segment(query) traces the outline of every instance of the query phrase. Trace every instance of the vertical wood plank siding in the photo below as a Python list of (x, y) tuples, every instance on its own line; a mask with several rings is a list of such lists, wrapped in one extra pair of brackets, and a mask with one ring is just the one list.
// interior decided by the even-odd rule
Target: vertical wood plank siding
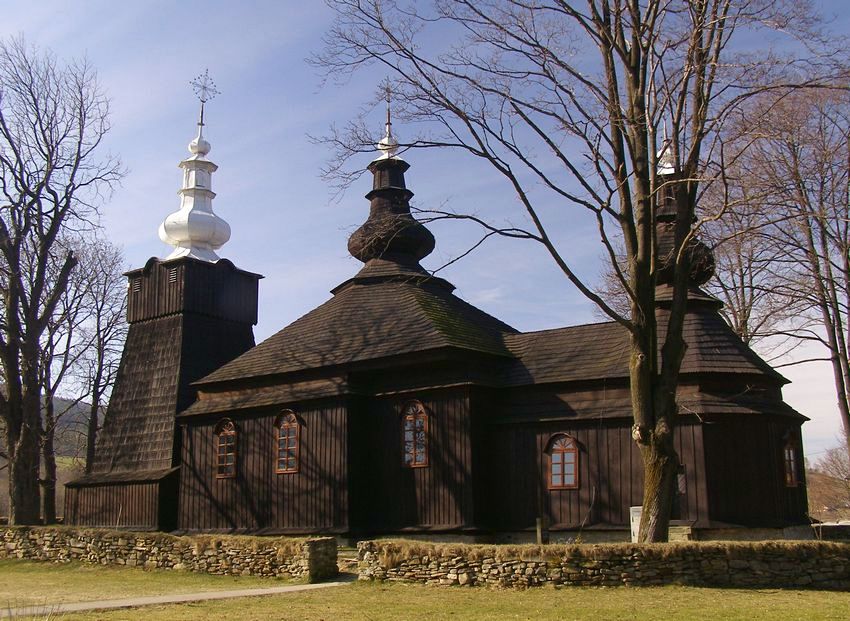
[(348, 530), (347, 433), (347, 410), (343, 402), (301, 409), (290, 405), (302, 422), (298, 473), (275, 473), (276, 441), (275, 419), (281, 408), (269, 409), (251, 416), (232, 417), (237, 426), (237, 475), (231, 479), (217, 479), (214, 473), (216, 446), (214, 427), (219, 418), (201, 422), (193, 421), (184, 426), (178, 527), (182, 530), (262, 530), (285, 532), (342, 532)]
[(708, 480), (708, 496), (712, 509), (712, 518), (724, 522), (755, 526), (780, 526), (804, 523), (807, 511), (803, 464), (798, 464), (800, 481), (796, 487), (786, 487), (784, 479), (783, 449), (786, 437), (793, 439), (798, 447), (802, 446), (799, 423), (776, 417), (759, 416), (750, 418), (739, 417), (710, 420), (705, 427)]
[[(553, 530), (596, 525), (629, 527), (629, 507), (642, 504), (643, 471), (640, 451), (631, 439), (630, 421), (598, 420), (494, 425), (486, 436), (483, 461), (487, 472), (487, 498), (482, 525), (499, 530), (518, 530), (532, 528), (537, 517), (545, 517)], [(704, 476), (703, 469), (695, 449), (700, 442), (701, 427), (690, 423), (680, 423), (675, 432), (675, 442), (687, 476), (687, 493), (683, 495), (679, 519), (695, 520), (707, 518), (707, 508), (700, 500), (699, 488)], [(549, 465), (546, 449), (550, 438), (557, 433), (565, 433), (576, 439), (579, 447), (579, 475), (580, 485), (578, 489), (548, 489), (547, 480)]]
[(84, 487), (70, 487), (66, 489), (64, 514), (66, 523), (83, 526), (151, 530), (159, 530), (160, 482), (145, 482), (97, 485)]
[[(467, 388), (405, 396), (396, 396), (370, 400), (358, 414), (365, 432), (359, 461), (365, 469), (359, 480), (364, 482), (353, 492), (364, 496), (362, 517), (365, 521), (357, 526), (362, 530), (390, 532), (411, 528), (431, 530), (448, 530), (474, 526), (473, 502), (470, 400)], [(424, 405), (429, 414), (429, 429), (428, 466), (412, 468), (403, 466), (402, 441), (402, 408), (414, 397)]]

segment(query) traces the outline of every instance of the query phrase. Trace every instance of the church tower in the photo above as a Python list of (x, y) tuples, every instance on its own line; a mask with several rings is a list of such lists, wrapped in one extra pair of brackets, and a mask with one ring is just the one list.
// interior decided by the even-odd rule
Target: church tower
[(217, 93), (206, 72), (193, 83), (201, 103), (197, 134), (188, 147), (190, 155), (179, 164), (183, 172), (179, 209), (165, 218), (158, 231), (161, 239), (175, 248), (165, 259), (151, 258), (144, 267), (127, 272), (128, 282), (127, 318), (130, 325), (119, 371), (98, 443), (91, 473), (66, 485), (65, 520), (70, 524), (152, 530), (173, 530), (177, 524), (180, 436), (174, 417), (194, 401), (197, 393), (191, 384), (254, 346), (253, 327), (257, 320), (258, 282), (262, 276), (242, 270), (216, 253), (230, 238), (230, 226), (213, 211), (212, 175), (218, 167), (207, 157), (212, 147), (204, 136), (204, 105)]

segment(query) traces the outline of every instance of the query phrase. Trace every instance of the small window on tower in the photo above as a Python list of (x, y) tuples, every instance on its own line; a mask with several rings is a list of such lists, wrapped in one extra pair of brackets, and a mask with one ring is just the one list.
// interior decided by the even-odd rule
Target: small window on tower
[(406, 405), (403, 411), (402, 437), (403, 441), (403, 466), (408, 467), (424, 467), (428, 465), (428, 414), (421, 402), (415, 401)]
[(178, 274), (177, 273), (177, 268), (170, 268), (168, 273), (169, 283), (176, 283)]
[(141, 278), (134, 278), (132, 281), (132, 291), (135, 292), (140, 292), (141, 288)]
[(276, 473), (294, 473), (298, 472), (298, 465), (300, 437), (300, 427), (299, 422), (295, 414), (290, 410), (285, 410), (278, 418), (276, 426), (277, 432), (277, 450)]

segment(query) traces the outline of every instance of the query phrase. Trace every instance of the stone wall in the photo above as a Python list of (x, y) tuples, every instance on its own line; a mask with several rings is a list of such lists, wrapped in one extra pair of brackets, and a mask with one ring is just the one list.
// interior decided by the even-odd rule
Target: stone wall
[(448, 544), (444, 545), (405, 541), (365, 541), (358, 544), (358, 572), (360, 580), (392, 581), (450, 586), (455, 585), (512, 587), (521, 588), (544, 585), (567, 586), (667, 585), (672, 584), (753, 588), (797, 587), (831, 589), (850, 589), (850, 544), (826, 542), (694, 542), (646, 545), (627, 544), (510, 546)]
[(58, 562), (79, 561), (93, 564), (133, 566), (149, 569), (170, 569), (215, 574), (261, 576), (295, 578), (313, 582), (337, 576), (337, 545), (334, 537), (308, 538), (279, 538), (232, 536), (208, 536), (180, 537), (159, 533), (141, 533), (65, 527), (0, 527), (0, 558), (17, 558)]

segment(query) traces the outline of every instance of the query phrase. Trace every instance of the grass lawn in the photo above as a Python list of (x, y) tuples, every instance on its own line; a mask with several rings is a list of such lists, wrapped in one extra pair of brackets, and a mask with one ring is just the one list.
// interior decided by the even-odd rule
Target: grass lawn
[[(449, 619), (468, 620), (517, 619), (538, 621), (656, 619), (675, 620), (810, 621), (850, 619), (850, 593), (818, 591), (705, 589), (681, 587), (645, 588), (541, 588), (518, 591), (363, 583), (282, 595), (152, 607), (130, 610), (57, 615), (64, 621), (138, 619), (147, 621), (198, 620), (335, 620), (355, 621)], [(284, 581), (259, 578), (212, 576), (199, 574), (67, 564), (63, 565), (12, 560), (0, 562), (0, 609), (25, 606), (36, 612), (49, 612), (51, 603), (111, 598), (278, 585)]]
[(693, 620), (792, 621), (847, 620), (850, 616), (850, 593), (811, 591), (704, 589), (680, 587), (640, 588), (543, 588), (520, 591), (415, 586), (411, 585), (358, 583), (339, 587), (284, 595), (156, 607), (79, 615), (63, 615), (62, 621), (140, 619), (147, 621), (240, 620), (264, 620), (358, 621), (401, 620), (409, 621), (454, 619), (476, 621), (509, 619), (543, 621), (593, 620)]
[(286, 581), (267, 578), (216, 576), (184, 572), (160, 571), (145, 571), (141, 569), (93, 566), (80, 563), (57, 564), (19, 560), (0, 560), (0, 609), (46, 605), (63, 602), (73, 602), (152, 595), (275, 586), (287, 584)]

